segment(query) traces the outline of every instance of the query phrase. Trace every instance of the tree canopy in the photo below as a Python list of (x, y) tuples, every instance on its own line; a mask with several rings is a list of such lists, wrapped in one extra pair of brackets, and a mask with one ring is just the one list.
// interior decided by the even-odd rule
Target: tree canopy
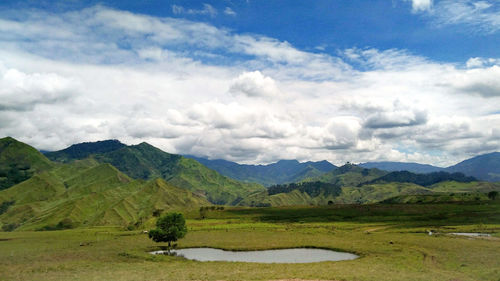
[(158, 219), (156, 224), (157, 228), (149, 231), (149, 236), (153, 241), (158, 242), (168, 242), (169, 246), (171, 245), (171, 242), (174, 242), (181, 238), (183, 238), (187, 232), (187, 229), (183, 215), (180, 213), (168, 213)]

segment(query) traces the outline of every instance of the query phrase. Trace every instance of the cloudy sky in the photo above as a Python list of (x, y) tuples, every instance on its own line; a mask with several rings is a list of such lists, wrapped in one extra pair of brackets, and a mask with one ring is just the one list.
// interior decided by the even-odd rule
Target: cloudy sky
[(427, 163), (444, 167), (476, 155), (500, 150), (500, 0), (353, 0), (279, 1), (250, 0), (176, 1), (7, 1), (0, 2), (0, 136), (11, 136), (44, 150), (58, 150), (76, 142), (117, 139), (130, 145), (146, 141), (168, 152), (220, 158), (243, 163), (270, 163), (280, 159), (327, 160), (335, 164), (384, 160)]

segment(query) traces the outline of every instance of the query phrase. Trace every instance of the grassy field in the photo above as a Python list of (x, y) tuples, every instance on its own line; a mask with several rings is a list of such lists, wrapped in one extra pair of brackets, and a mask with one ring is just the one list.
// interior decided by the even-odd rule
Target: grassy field
[[(211, 247), (238, 250), (243, 250), (300, 247), (318, 247), (352, 252), (361, 256), (358, 260), (307, 264), (266, 264), (223, 262), (196, 262), (168, 256), (153, 256), (147, 253), (165, 244), (155, 244), (139, 231), (125, 231), (121, 228), (103, 227), (57, 231), (31, 232), (0, 232), (0, 280), (268, 280), (291, 279), (363, 280), (500, 280), (500, 200), (476, 202), (447, 204), (336, 205), (329, 207), (245, 208), (228, 208), (224, 210), (208, 211), (206, 219), (200, 220), (197, 212), (186, 213), (189, 231), (187, 236), (178, 242), (178, 247)], [(491, 238), (472, 238), (452, 236), (449, 232), (476, 232), (493, 233)], [(427, 229), (438, 233), (431, 236), (426, 233)]]

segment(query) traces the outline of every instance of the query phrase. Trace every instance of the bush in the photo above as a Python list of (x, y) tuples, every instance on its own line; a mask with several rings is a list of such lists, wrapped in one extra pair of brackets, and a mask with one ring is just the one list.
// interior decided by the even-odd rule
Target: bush
[(7, 224), (2, 226), (2, 230), (6, 232), (10, 232), (14, 230), (18, 227), (19, 227), (19, 225), (14, 223), (9, 223), (11, 224)]

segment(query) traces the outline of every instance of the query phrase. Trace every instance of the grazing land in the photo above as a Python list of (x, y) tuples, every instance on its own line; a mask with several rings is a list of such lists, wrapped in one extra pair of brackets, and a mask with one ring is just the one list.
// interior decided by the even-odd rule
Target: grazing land
[[(361, 257), (353, 261), (325, 262), (310, 264), (271, 264), (220, 262), (196, 262), (177, 257), (149, 255), (149, 251), (157, 250), (166, 245), (153, 243), (141, 230), (127, 231), (120, 227), (96, 227), (54, 231), (15, 232), (0, 232), (0, 279), (5, 280), (222, 280), (268, 280), (289, 279), (364, 280), (500, 280), (500, 200), (455, 203), (339, 205), (320, 207), (241, 208), (210, 209), (204, 213), (205, 219), (201, 219), (198, 211), (186, 212), (188, 231), (187, 236), (178, 242), (178, 247), (210, 247), (234, 250), (250, 250), (304, 247), (317, 247), (357, 253)], [(453, 232), (471, 232), (492, 233), (491, 237), (470, 238), (449, 235)]]

